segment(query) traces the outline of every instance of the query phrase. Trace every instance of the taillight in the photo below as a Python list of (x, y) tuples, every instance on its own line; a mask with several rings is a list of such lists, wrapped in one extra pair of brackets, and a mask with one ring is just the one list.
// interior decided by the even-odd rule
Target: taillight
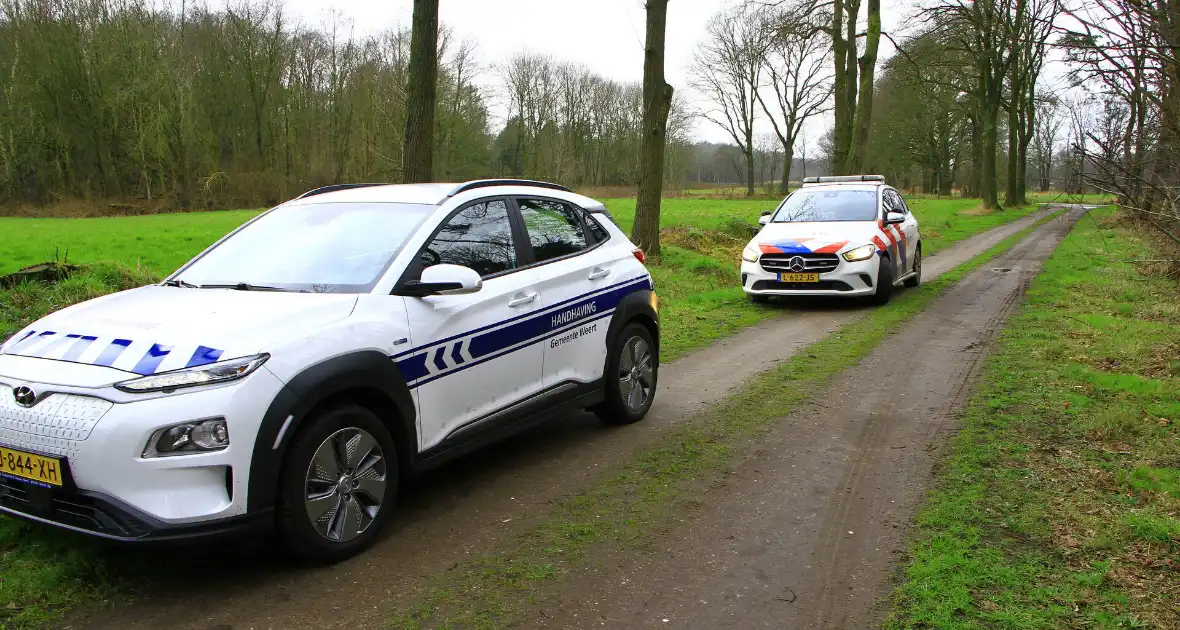
[(634, 256), (641, 264), (645, 264), (646, 262), (645, 254), (642, 249), (638, 248), (634, 248), (632, 252)]

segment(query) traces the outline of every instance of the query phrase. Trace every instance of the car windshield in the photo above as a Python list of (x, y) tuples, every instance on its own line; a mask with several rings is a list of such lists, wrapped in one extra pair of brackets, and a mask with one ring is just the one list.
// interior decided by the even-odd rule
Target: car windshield
[(822, 222), (845, 221), (875, 221), (877, 217), (877, 192), (873, 190), (810, 190), (802, 189), (793, 193), (784, 200), (773, 217), (772, 222)]
[(357, 293), (370, 291), (410, 236), (436, 207), (432, 205), (393, 203), (312, 203), (277, 208), (253, 221), (193, 262), (169, 283), (187, 287), (226, 288), (334, 293)]

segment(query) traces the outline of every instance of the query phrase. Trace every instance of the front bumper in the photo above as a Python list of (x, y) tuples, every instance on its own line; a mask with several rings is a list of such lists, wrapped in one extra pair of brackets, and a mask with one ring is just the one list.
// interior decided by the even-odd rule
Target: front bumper
[(774, 296), (839, 296), (850, 297), (872, 295), (877, 291), (875, 285), (881, 256), (875, 256), (866, 260), (851, 263), (841, 259), (835, 269), (819, 274), (819, 283), (788, 283), (780, 282), (778, 272), (768, 271), (758, 262), (741, 261), (741, 279), (743, 290), (748, 294)]
[(123, 542), (150, 543), (184, 542), (199, 539), (233, 539), (253, 537), (266, 533), (273, 527), (272, 510), (263, 510), (244, 515), (186, 524), (174, 524), (161, 521), (111, 497), (86, 491), (45, 488), (0, 477), (0, 514), (104, 539)]
[[(223, 533), (238, 529), (254, 529), (254, 519), (269, 520), (269, 516), (246, 515), (247, 497), (255, 437), (267, 408), (284, 385), (266, 369), (259, 369), (244, 380), (219, 386), (181, 390), (171, 395), (122, 393), (112, 388), (79, 388), (19, 380), (7, 369), (0, 373), (0, 445), (58, 459), (64, 462), (63, 486), (48, 488), (10, 478), (0, 478), (0, 512), (102, 537), (120, 540), (154, 540)], [(229, 427), (230, 445), (224, 450), (167, 457), (143, 458), (144, 448), (150, 436), (159, 428), (212, 417), (224, 417)], [(30, 408), (14, 407), (10, 387), (30, 385), (45, 397)]]

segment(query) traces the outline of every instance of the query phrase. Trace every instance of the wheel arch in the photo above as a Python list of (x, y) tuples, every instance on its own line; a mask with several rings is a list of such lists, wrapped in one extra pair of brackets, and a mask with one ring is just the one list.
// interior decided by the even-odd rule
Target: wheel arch
[[(629, 294), (621, 299), (612, 318), (607, 334), (607, 347), (611, 348), (624, 327), (629, 323), (635, 321), (646, 327), (650, 332), (655, 343), (655, 357), (658, 365), (660, 342), (659, 331), (658, 302), (653, 290), (643, 289)], [(607, 370), (604, 364), (604, 375)], [(608, 353), (607, 362), (610, 362)]]
[(395, 362), (386, 355), (375, 350), (346, 354), (312, 365), (288, 381), (265, 413), (257, 434), (252, 455), (247, 498), (247, 511), (254, 511), (274, 507), (283, 464), (292, 438), (315, 411), (331, 406), (350, 403), (366, 407), (377, 415), (389, 430), (398, 448), (399, 466), (404, 469), (412, 464), (418, 442), (415, 410), (412, 396)]

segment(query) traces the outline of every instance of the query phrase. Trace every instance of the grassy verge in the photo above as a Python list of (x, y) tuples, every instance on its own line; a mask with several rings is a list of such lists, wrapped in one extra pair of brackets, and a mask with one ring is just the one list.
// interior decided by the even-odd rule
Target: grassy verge
[(1026, 236), (1027, 230), (917, 290), (903, 292), (888, 308), (880, 309), (803, 350), (773, 370), (752, 380), (737, 394), (661, 437), (658, 442), (608, 474), (595, 487), (557, 502), (542, 522), (506, 545), (504, 550), (468, 561), (442, 573), (425, 585), (416, 602), (395, 613), (393, 620), (395, 627), (448, 627), (497, 628), (519, 623), (528, 605), (537, 603), (543, 588), (581, 566), (592, 547), (637, 545), (691, 501), (697, 489), (720, 477), (739, 458), (752, 439), (804, 401), (836, 375), (866, 356), (900, 324), (922, 310), (950, 285)]
[(1080, 222), (1030, 287), (1026, 303), (1008, 325), (985, 367), (980, 387), (965, 412), (962, 433), (953, 441), (940, 486), (918, 517), (917, 535), (888, 627), (957, 628), (1180, 627), (1180, 390), (1180, 304), (1174, 282), (1142, 272), (1129, 260), (1149, 257), (1150, 245), (1114, 223), (1108, 210)]

